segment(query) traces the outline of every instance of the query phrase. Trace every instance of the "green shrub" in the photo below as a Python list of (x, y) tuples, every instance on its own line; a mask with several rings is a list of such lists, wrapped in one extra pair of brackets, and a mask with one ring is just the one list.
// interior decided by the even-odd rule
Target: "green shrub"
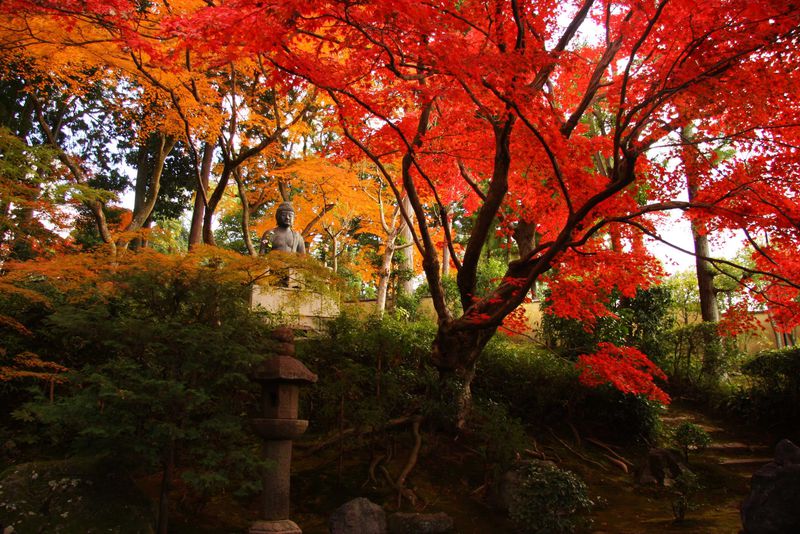
[(356, 427), (366, 425), (378, 427), (395, 417), (416, 413), (437, 412), (426, 405), (437, 397), (428, 393), (438, 386), (438, 374), (425, 362), (430, 352), (435, 326), (430, 320), (410, 322), (395, 314), (387, 314), (382, 317), (371, 316), (366, 319), (343, 313), (328, 324), (326, 334), (297, 342), (298, 355), (320, 378), (316, 386), (306, 392), (307, 411), (312, 424), (311, 431), (326, 432), (342, 425)]
[(585, 390), (584, 395), (574, 409), (574, 420), (580, 422), (582, 427), (587, 431), (600, 438), (623, 443), (652, 442), (659, 433), (661, 425), (660, 417), (664, 410), (662, 405), (643, 396), (623, 393), (610, 386), (604, 386), (596, 389)]
[(46, 359), (71, 367), (67, 382), (56, 386), (53, 400), (42, 397), (14, 411), (16, 418), (31, 424), (31, 436), (39, 436), (41, 445), (53, 444), (55, 454), (80, 453), (93, 456), (113, 455), (116, 464), (139, 474), (157, 471), (181, 476), (198, 500), (225, 492), (253, 493), (259, 489), (260, 443), (250, 428), (247, 414), (258, 405), (258, 388), (248, 377), (250, 368), (263, 358), (270, 342), (268, 326), (248, 307), (253, 272), (266, 267), (262, 261), (214, 249), (204, 249), (194, 254), (168, 256), (148, 251), (114, 257), (84, 255), (61, 258), (59, 263), (22, 266), (16, 273), (20, 286), (48, 301), (42, 316), (28, 322), (30, 347)]
[(674, 430), (673, 438), (684, 453), (685, 460), (688, 462), (689, 450), (703, 451), (711, 443), (711, 437), (707, 432), (697, 425), (689, 422), (683, 422)]
[(485, 464), (487, 469), (493, 477), (498, 477), (512, 468), (528, 442), (524, 427), (520, 419), (510, 416), (507, 406), (491, 401), (476, 401), (473, 410), (471, 426), (474, 433), (472, 438), (478, 442), (477, 448), (483, 455)]
[(546, 344), (568, 359), (575, 359), (580, 355), (594, 352), (599, 342), (604, 342), (635, 347), (647, 355), (654, 362), (659, 363), (665, 355), (666, 340), (673, 321), (669, 311), (671, 300), (669, 289), (663, 286), (655, 286), (645, 290), (638, 290), (633, 298), (624, 297), (615, 292), (606, 307), (615, 315), (599, 318), (593, 328), (589, 328), (583, 323), (576, 320), (557, 317), (547, 312), (547, 299), (543, 301), (542, 333)]
[(676, 522), (682, 522), (685, 518), (687, 511), (693, 508), (694, 504), (693, 500), (698, 491), (702, 488), (698, 481), (697, 475), (685, 469), (675, 480), (673, 490), (675, 498), (672, 503), (672, 509)]
[(509, 509), (510, 516), (518, 532), (529, 534), (551, 534), (568, 533), (588, 523), (586, 516), (591, 510), (593, 503), (588, 497), (586, 485), (574, 473), (559, 468), (547, 462), (533, 462), (523, 470), (521, 484), (512, 494)]
[(557, 423), (565, 418), (584, 390), (577, 380), (578, 374), (572, 363), (527, 342), (517, 342), (504, 336), (495, 336), (487, 346), (478, 362), (476, 376), (472, 385), (475, 395), (508, 406), (511, 415), (538, 426)]
[(651, 441), (659, 430), (659, 417), (663, 407), (658, 403), (639, 396), (625, 394), (609, 386), (598, 388), (587, 388), (578, 382), (578, 374), (572, 362), (526, 342), (521, 343), (498, 335), (487, 346), (479, 361), (473, 388), (475, 395), (508, 406), (510, 415), (521, 419), (524, 423), (538, 427), (557, 424), (566, 420), (598, 436), (621, 442)]
[(748, 422), (777, 429), (795, 439), (800, 438), (800, 357), (800, 347), (762, 351), (740, 368), (746, 381), (741, 384), (720, 403), (726, 412)]

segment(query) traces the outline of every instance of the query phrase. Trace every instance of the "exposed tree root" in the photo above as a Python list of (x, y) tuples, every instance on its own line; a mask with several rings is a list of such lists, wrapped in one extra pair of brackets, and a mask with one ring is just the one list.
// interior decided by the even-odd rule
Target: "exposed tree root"
[(586, 442), (587, 441), (603, 449), (610, 455), (620, 462), (622, 462), (628, 468), (632, 467), (635, 465), (615, 451), (608, 445), (594, 438), (586, 438)]
[(377, 426), (368, 425), (361, 427), (352, 427), (338, 431), (316, 443), (311, 444), (297, 443), (294, 444), (295, 449), (300, 449), (302, 456), (310, 456), (324, 449), (340, 442), (346, 437), (354, 434), (359, 435), (366, 435), (391, 428), (403, 425), (413, 420), (416, 416), (410, 415), (388, 420), (385, 425)]
[(565, 442), (558, 437), (551, 429), (550, 431), (551, 435), (564, 447), (569, 451), (582, 460), (588, 463), (595, 465), (604, 471), (608, 471), (607, 467), (601, 463), (594, 460), (584, 455), (577, 451)]

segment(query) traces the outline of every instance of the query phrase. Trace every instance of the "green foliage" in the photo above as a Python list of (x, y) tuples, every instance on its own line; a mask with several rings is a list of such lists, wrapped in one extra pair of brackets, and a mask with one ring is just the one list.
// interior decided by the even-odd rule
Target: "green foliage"
[(488, 399), (508, 407), (510, 414), (533, 426), (555, 425), (567, 420), (599, 436), (621, 442), (629, 442), (652, 439), (659, 430), (659, 417), (663, 408), (660, 404), (639, 396), (624, 394), (612, 387), (588, 388), (580, 384), (577, 371), (572, 362), (526, 342), (522, 343), (498, 336), (488, 344), (478, 364), (473, 390), (478, 397)]
[(113, 532), (121, 534), (144, 534), (153, 532), (151, 503), (119, 468), (112, 457), (100, 459), (92, 458), (72, 458), (65, 460), (41, 461), (19, 464), (0, 472), (0, 522), (3, 527), (13, 526), (16, 532), (69, 532), (93, 534), (104, 532)]
[(437, 373), (423, 362), (429, 354), (435, 328), (432, 322), (421, 321), (407, 322), (398, 315), (371, 316), (364, 320), (347, 314), (343, 314), (329, 323), (326, 335), (298, 342), (298, 356), (321, 378), (314, 389), (307, 392), (312, 430), (324, 432), (343, 425), (360, 427), (366, 425), (378, 428), (393, 418), (415, 413), (433, 413), (437, 411), (426, 404), (431, 397), (427, 394), (438, 382)]
[(588, 497), (585, 483), (573, 473), (559, 468), (548, 462), (533, 462), (523, 470), (521, 484), (512, 495), (509, 508), (509, 514), (519, 533), (544, 534), (570, 533), (589, 522), (585, 516), (591, 511), (593, 503)]
[(183, 478), (201, 497), (230, 490), (253, 492), (258, 475), (258, 442), (249, 429), (247, 411), (256, 404), (256, 387), (248, 378), (248, 371), (260, 358), (268, 339), (267, 326), (250, 310), (248, 303), (253, 264), (239, 265), (240, 258), (209, 249), (196, 254), (170, 257), (147, 251), (106, 260), (76, 257), (35, 276), (27, 274), (28, 288), (48, 297), (50, 306), (46, 315), (30, 325), (39, 350), (50, 358), (72, 368), (67, 385), (58, 388), (55, 403), (42, 399), (17, 409), (16, 417), (40, 424), (38, 434), (74, 452), (95, 455), (113, 453), (119, 464), (144, 471), (166, 466), (174, 455)]
[(683, 422), (675, 429), (673, 438), (684, 453), (684, 457), (687, 462), (689, 461), (689, 450), (703, 451), (711, 443), (711, 437), (707, 432), (697, 425), (689, 422)]
[(577, 381), (578, 374), (572, 363), (556, 356), (529, 343), (517, 342), (501, 336), (496, 336), (488, 344), (478, 362), (475, 380), (472, 385), (476, 396), (508, 406), (511, 414), (537, 426), (555, 423), (562, 420), (571, 411), (571, 407), (579, 400), (585, 390)]
[(724, 404), (726, 412), (736, 415), (749, 422), (777, 428), (797, 439), (800, 435), (800, 377), (800, 347), (762, 351), (751, 360), (741, 366), (741, 370), (747, 380), (730, 394)]
[(478, 447), (483, 456), (486, 467), (494, 476), (498, 477), (512, 468), (527, 445), (528, 441), (523, 424), (520, 419), (510, 416), (508, 408), (504, 405), (491, 401), (476, 401), (473, 410), (470, 423), (474, 433), (473, 438), (479, 442)]
[(650, 400), (642, 395), (625, 394), (610, 386), (588, 390), (574, 410), (573, 419), (581, 422), (586, 430), (596, 436), (609, 440), (623, 443), (652, 442), (662, 429), (660, 417), (665, 407), (659, 402)]
[(663, 286), (655, 286), (645, 290), (639, 290), (633, 298), (628, 298), (617, 295), (613, 295), (608, 309), (616, 316), (598, 318), (596, 326), (590, 329), (578, 320), (561, 318), (548, 313), (546, 307), (543, 309), (542, 332), (546, 344), (566, 358), (573, 359), (582, 354), (589, 354), (595, 351), (599, 342), (606, 342), (638, 348), (657, 364), (664, 354), (665, 339), (672, 326), (672, 319), (669, 313), (671, 298), (669, 290)]
[(697, 475), (685, 469), (675, 480), (673, 490), (675, 494), (675, 498), (672, 503), (673, 514), (677, 522), (682, 522), (685, 518), (687, 511), (693, 508), (693, 500), (698, 491), (703, 488), (699, 483)]
[[(666, 339), (666, 355), (660, 362), (664, 370), (668, 374), (673, 387), (696, 392), (713, 388), (714, 384), (710, 383), (733, 370), (742, 356), (734, 338), (720, 335), (718, 323), (699, 322), (679, 327), (670, 332)], [(716, 362), (714, 375), (702, 372), (704, 361)]]
[[(453, 316), (458, 316), (463, 313), (456, 277), (451, 275), (447, 275), (442, 277), (441, 281), (444, 292), (445, 300), (447, 306)], [(424, 296), (430, 296), (430, 289), (426, 280), (416, 289), (415, 293), (420, 299)]]

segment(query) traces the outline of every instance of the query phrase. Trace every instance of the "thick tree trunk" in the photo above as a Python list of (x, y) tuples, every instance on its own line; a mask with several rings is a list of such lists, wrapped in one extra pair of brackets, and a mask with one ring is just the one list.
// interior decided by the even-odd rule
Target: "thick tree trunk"
[(466, 426), (470, 416), (472, 405), (471, 383), (475, 375), (476, 363), (483, 350), (496, 331), (496, 327), (471, 327), (463, 318), (456, 321), (440, 323), (433, 345), (432, 362), (439, 372), (445, 402), (452, 402), (454, 406), (454, 425), (456, 430), (463, 430)]
[(722, 345), (717, 329), (710, 326), (719, 323), (720, 317), (716, 293), (713, 283), (714, 274), (708, 262), (700, 256), (709, 257), (709, 248), (707, 236), (699, 233), (693, 225), (694, 243), (696, 258), (696, 269), (702, 321), (705, 325), (702, 333), (703, 341), (703, 357), (701, 369), (701, 375), (713, 380), (718, 378), (722, 354)]
[[(710, 257), (710, 251), (707, 235), (700, 223), (692, 222), (691, 228), (694, 242), (696, 269), (702, 321), (705, 323), (703, 333), (703, 360), (701, 368), (702, 375), (710, 379), (717, 379), (722, 349), (720, 339), (716, 329), (709, 325), (719, 323), (720, 316), (718, 304), (713, 282), (715, 275), (711, 265), (705, 258)], [(693, 202), (697, 196), (700, 185), (694, 169), (696, 165), (691, 155), (684, 155), (689, 202)], [(694, 136), (694, 129), (692, 125), (688, 125), (683, 129), (682, 136), (691, 149)]]

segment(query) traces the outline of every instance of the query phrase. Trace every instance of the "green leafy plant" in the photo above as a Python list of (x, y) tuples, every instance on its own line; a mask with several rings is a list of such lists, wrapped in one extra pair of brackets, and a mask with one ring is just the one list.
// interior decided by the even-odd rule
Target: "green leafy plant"
[(479, 441), (478, 448), (483, 455), (488, 475), (498, 477), (513, 467), (518, 458), (520, 453), (525, 447), (528, 441), (522, 423), (519, 419), (509, 415), (508, 409), (505, 405), (490, 401), (477, 401), (474, 406), (471, 422), (474, 432), (474, 438)]
[(572, 532), (588, 523), (587, 515), (593, 505), (592, 501), (588, 498), (586, 485), (578, 476), (569, 471), (561, 469), (548, 462), (533, 462), (524, 469), (520, 486), (512, 494), (509, 509), (510, 516), (518, 532), (526, 534), (556, 534)]
[(219, 250), (207, 249), (194, 254), (170, 256), (147, 251), (111, 258), (100, 256), (76, 256), (58, 263), (23, 266), (14, 274), (28, 292), (48, 301), (48, 306), (36, 322), (27, 322), (33, 335), (24, 339), (44, 357), (71, 368), (65, 383), (57, 387), (53, 399), (42, 398), (19, 407), (14, 413), (18, 419), (35, 425), (34, 434), (49, 438), (56, 450), (94, 456), (113, 455), (116, 464), (136, 474), (148, 474), (160, 470), (164, 480), (164, 503), (172, 480), (181, 478), (190, 489), (188, 499), (202, 505), (209, 497), (225, 492), (253, 493), (258, 490), (259, 472), (264, 465), (258, 453), (260, 443), (250, 430), (247, 414), (257, 403), (258, 388), (248, 377), (249, 370), (264, 357), (270, 342), (268, 325), (248, 305), (253, 272), (264, 272), (264, 263)]
[(680, 447), (684, 454), (684, 457), (688, 464), (690, 450), (699, 451), (704, 450), (711, 442), (711, 438), (709, 434), (699, 426), (693, 423), (688, 422), (684, 422), (677, 427), (674, 433), (673, 439)]
[(687, 470), (681, 473), (675, 480), (675, 484), (673, 487), (675, 494), (675, 498), (672, 503), (672, 509), (676, 522), (682, 522), (685, 518), (686, 514), (693, 506), (693, 498), (701, 487), (699, 483), (697, 475)]

